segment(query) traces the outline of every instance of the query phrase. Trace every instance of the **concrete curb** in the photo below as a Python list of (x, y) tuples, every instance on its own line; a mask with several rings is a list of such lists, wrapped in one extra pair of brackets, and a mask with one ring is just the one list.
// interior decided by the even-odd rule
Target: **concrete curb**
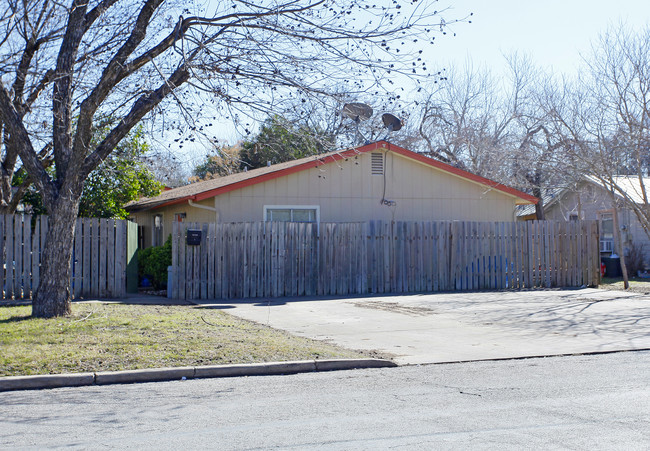
[(20, 376), (0, 377), (0, 392), (4, 391), (19, 390), (36, 389), (83, 386), (88, 385), (92, 385), (95, 377), (95, 373), (75, 373), (71, 374), (38, 375), (30, 376)]
[(276, 375), (326, 371), (391, 367), (397, 367), (396, 363), (388, 360), (376, 359), (332, 359), (330, 360), (317, 360), (225, 365), (149, 369), (106, 372), (45, 375), (0, 377), (0, 392), (7, 391), (100, 385), (167, 381), (188, 379)]
[(99, 372), (95, 373), (95, 377), (94, 384), (98, 385), (119, 384), (145, 382), (150, 382), (186, 379), (194, 377), (195, 367), (179, 367), (177, 368), (143, 369), (141, 370), (131, 370), (108, 372)]
[(231, 377), (244, 376), (269, 375), (292, 374), (317, 371), (315, 361), (292, 361), (290, 362), (283, 362), (260, 364), (243, 364), (223, 365), (196, 367), (194, 378), (200, 378)]

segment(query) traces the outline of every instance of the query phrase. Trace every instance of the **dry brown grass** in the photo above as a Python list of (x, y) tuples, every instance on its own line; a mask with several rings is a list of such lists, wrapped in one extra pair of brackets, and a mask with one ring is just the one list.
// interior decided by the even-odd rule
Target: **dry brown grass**
[(120, 370), (165, 367), (314, 359), (364, 357), (369, 355), (344, 349), (322, 342), (299, 337), (261, 325), (234, 317), (219, 310), (185, 306), (133, 305), (90, 303), (74, 303), (72, 316), (48, 320), (30, 318), (30, 306), (0, 307), (0, 376)]

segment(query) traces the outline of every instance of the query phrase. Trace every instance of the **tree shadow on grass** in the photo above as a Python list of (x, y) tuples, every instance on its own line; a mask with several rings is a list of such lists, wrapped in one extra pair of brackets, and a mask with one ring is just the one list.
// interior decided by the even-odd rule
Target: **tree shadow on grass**
[(32, 319), (32, 317), (30, 316), (13, 316), (8, 318), (2, 319), (0, 319), (0, 324), (4, 324), (13, 323), (19, 322)]

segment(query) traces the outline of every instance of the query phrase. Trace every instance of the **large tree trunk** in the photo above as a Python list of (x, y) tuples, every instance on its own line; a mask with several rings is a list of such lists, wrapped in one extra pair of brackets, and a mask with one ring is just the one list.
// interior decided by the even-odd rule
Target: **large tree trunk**
[(79, 198), (59, 196), (52, 206), (48, 206), (49, 216), (49, 225), (45, 243), (41, 258), (40, 283), (33, 298), (32, 307), (32, 315), (36, 317), (49, 318), (60, 316), (68, 316), (71, 312), (70, 282), (71, 274), (71, 261), (76, 220), (79, 204)]
[(622, 236), (619, 224), (619, 210), (616, 204), (616, 199), (612, 203), (614, 212), (613, 216), (614, 224), (614, 238), (616, 241), (616, 247), (618, 251), (620, 264), (624, 283), (624, 289), (629, 289), (629, 281), (624, 249), (623, 244)]
[(543, 204), (542, 190), (539, 186), (535, 186), (532, 191), (534, 196), (538, 198), (538, 201), (535, 206), (535, 212), (537, 220), (545, 220), (544, 203)]

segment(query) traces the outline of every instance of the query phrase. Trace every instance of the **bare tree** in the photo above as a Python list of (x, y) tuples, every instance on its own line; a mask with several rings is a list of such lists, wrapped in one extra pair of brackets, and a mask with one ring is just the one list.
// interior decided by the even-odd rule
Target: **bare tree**
[(564, 143), (554, 131), (542, 105), (547, 94), (544, 87), (548, 77), (532, 65), (529, 59), (516, 54), (506, 57), (508, 77), (496, 78), (487, 69), (475, 68), (470, 62), (462, 69), (452, 67), (441, 80), (430, 89), (421, 105), (421, 115), (417, 125), (417, 133), (424, 141), (425, 145), (420, 151), (450, 164), (532, 192), (540, 201), (536, 206), (538, 219), (543, 219), (542, 195), (548, 184), (555, 182), (556, 170)]
[[(3, 197), (18, 156), (49, 207), (50, 223), (42, 256), (41, 282), (33, 298), (33, 316), (48, 317), (70, 314), (69, 277), (74, 223), (84, 180), (138, 122), (172, 109), (198, 128), (196, 116), (212, 105), (220, 114), (235, 118), (269, 112), (271, 107), (293, 98), (326, 94), (331, 85), (348, 85), (350, 90), (379, 89), (382, 79), (426, 71), (426, 64), (417, 60), (420, 43), (425, 46), (444, 25), (429, 2), (397, 2), (382, 0), (375, 2), (327, 0), (243, 1), (214, 2), (214, 10), (196, 14), (180, 2), (176, 4), (162, 0), (71, 0), (67, 6), (50, 0), (33, 1), (4, 0), (0, 14), (0, 64), (2, 68), (0, 91), (0, 117), (3, 153), (10, 156), (3, 168)], [(108, 114), (122, 118), (100, 143), (90, 144), (94, 118)], [(54, 176), (44, 170), (43, 157), (52, 149)]]
[[(38, 81), (31, 80), (31, 70), (37, 53), (48, 54), (49, 61), (42, 64), (53, 64), (51, 51), (55, 41), (61, 37), (64, 26), (53, 18), (55, 8), (49, 3), (10, 2), (2, 4), (0, 12), (0, 45), (2, 49), (0, 56), (0, 72), (3, 88), (7, 86), (11, 95), (11, 103), (17, 119), (23, 119), (41, 106), (36, 102), (47, 84), (51, 82), (53, 71), (43, 73)], [(11, 139), (10, 125), (4, 120), (4, 115), (0, 115), (0, 213), (13, 213), (32, 181), (29, 176), (16, 190), (12, 189), (13, 174), (20, 165), (18, 141)], [(42, 127), (33, 127), (32, 134), (36, 142), (41, 141), (40, 150), (36, 152), (36, 159), (49, 163), (52, 144), (42, 137), (48, 125), (44, 121)], [(6, 105), (2, 104), (2, 110), (7, 109)]]
[[(389, 134), (382, 120), (382, 114), (390, 113), (405, 121), (408, 117), (408, 111), (400, 95), (395, 93), (384, 96), (353, 93), (339, 89), (334, 93), (326, 98), (304, 99), (290, 104), (288, 108), (284, 108), (280, 114), (287, 122), (284, 127), (303, 130), (309, 137), (318, 141), (325, 152), (389, 138), (400, 145), (405, 142), (399, 134)], [(345, 105), (351, 103), (364, 103), (372, 109), (372, 116), (368, 119), (356, 121), (342, 113)]]
[[(625, 208), (634, 212), (646, 234), (650, 237), (650, 205), (648, 201), (648, 161), (650, 157), (650, 27), (636, 33), (623, 25), (608, 29), (593, 45), (591, 54), (585, 59), (586, 67), (578, 82), (566, 86), (563, 105), (557, 102), (548, 110), (552, 117), (557, 132), (567, 144), (567, 162), (574, 172), (587, 176), (601, 184), (610, 194), (616, 224), (619, 208)], [(620, 230), (616, 227), (615, 238), (619, 251), (626, 289), (628, 285), (626, 266)]]
[[(587, 127), (589, 141), (594, 145), (586, 147), (589, 151), (590, 173), (601, 181), (623, 200), (625, 206), (634, 212), (650, 239), (650, 206), (648, 195), (647, 177), (650, 173), (648, 162), (650, 155), (650, 27), (636, 34), (622, 24), (602, 34), (593, 49), (593, 56), (588, 62), (590, 76), (583, 86), (592, 99), (591, 113), (595, 113)], [(636, 179), (636, 193), (632, 194), (629, 187), (623, 186), (622, 180), (630, 181)], [(623, 179), (617, 176), (628, 176)]]
[(556, 87), (557, 83), (556, 78), (533, 67), (528, 60), (511, 59), (510, 64), (518, 84), (522, 87), (515, 98), (518, 102), (517, 111), (511, 124), (512, 148), (509, 152), (512, 163), (512, 177), (516, 184), (532, 192), (539, 200), (535, 207), (536, 217), (539, 221), (545, 219), (544, 208), (544, 194), (575, 180), (575, 173), (567, 169), (566, 160), (567, 142), (555, 128), (548, 105), (555, 105), (562, 93)]
[(487, 69), (476, 68), (469, 62), (462, 68), (452, 67), (446, 71), (446, 76), (427, 89), (426, 96), (421, 105), (422, 110), (420, 119), (417, 123), (418, 133), (426, 144), (424, 152), (433, 157), (461, 168), (477, 173), (485, 174), (492, 171), (493, 166), (491, 159), (496, 153), (501, 151), (501, 144), (505, 137), (503, 133), (505, 129), (504, 124), (508, 122), (511, 116), (509, 111), (503, 111), (500, 90), (496, 80)]

